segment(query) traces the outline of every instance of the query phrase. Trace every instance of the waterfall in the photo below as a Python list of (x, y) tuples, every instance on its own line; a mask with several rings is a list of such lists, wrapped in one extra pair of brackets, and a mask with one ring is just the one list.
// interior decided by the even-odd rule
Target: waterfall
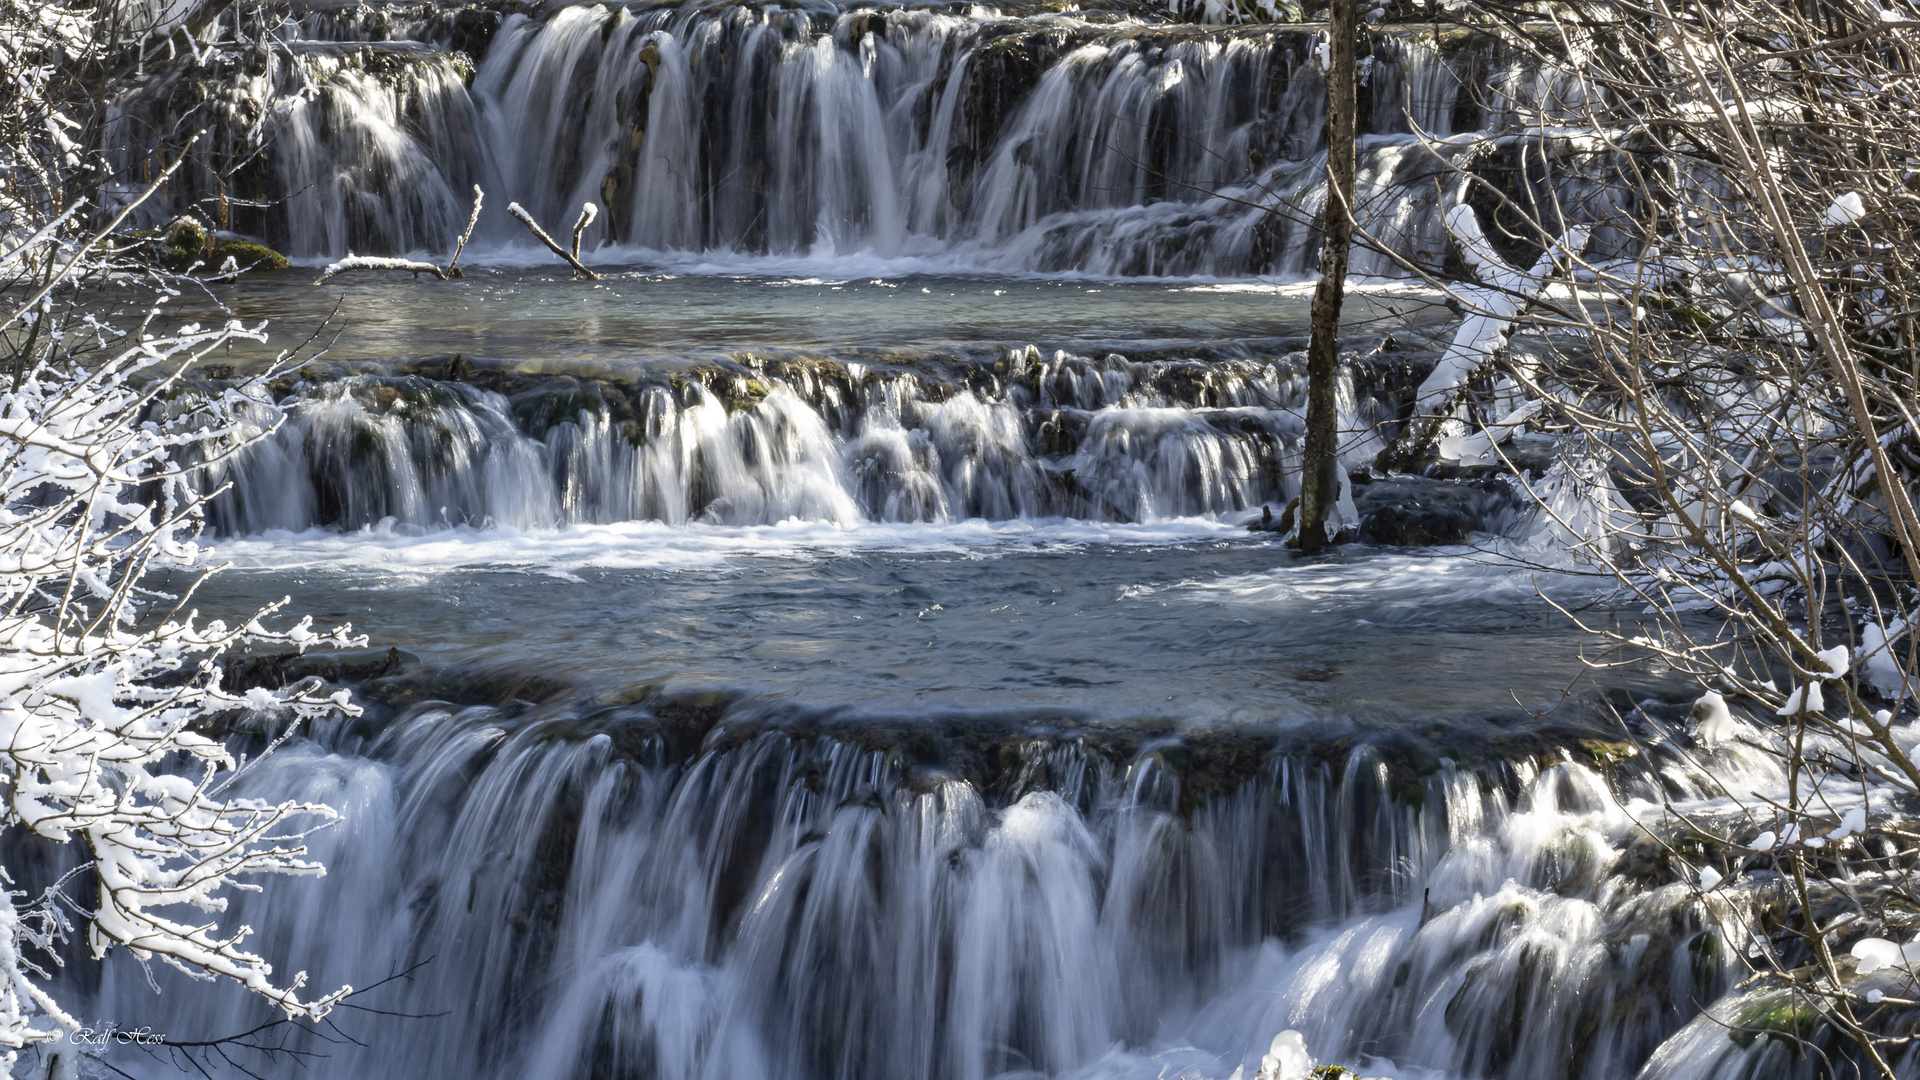
[[(217, 74), (164, 72), (116, 104), (108, 134), (123, 175), (151, 174), (154, 133), (170, 130), (185, 98), (211, 105), (212, 133), (155, 217), (217, 202), (241, 224), (304, 257), (448, 249), (463, 227), (474, 183), (492, 196), (481, 226), (482, 247), (527, 241), (503, 207), (514, 200), (559, 229), (589, 200), (605, 210), (586, 238), (605, 260), (867, 254), (975, 269), (1112, 276), (1306, 276), (1316, 264), (1325, 96), (1306, 31), (1281, 27), (1203, 28), (1074, 13), (1013, 18), (978, 13), (729, 4), (691, 7), (564, 6), (549, 14), (318, 12), (281, 28), (288, 47), (234, 51)], [(1569, 83), (1471, 51), (1389, 38), (1371, 58), (1357, 216), (1382, 249), (1355, 251), (1356, 275), (1403, 275), (1399, 257), (1439, 269), (1449, 251), (1438, 205), (1463, 191), (1454, 164), (1567, 111)], [(1583, 150), (1557, 146), (1553, 169), (1516, 158), (1517, 176), (1574, 209), (1602, 213)], [(1480, 135), (1427, 149), (1415, 133)], [(1484, 101), (1461, 91), (1485, 83)]]
[[(283, 751), (252, 782), (251, 794), (326, 799), (347, 811), (347, 827), (315, 838), (332, 871), (323, 881), (276, 881), (235, 903), (277, 963), (306, 965), (317, 985), (362, 984), (418, 962), (414, 978), (379, 989), (347, 1027), (364, 1045), (335, 1044), (307, 1066), (316, 1076), (610, 1076), (986, 1080), (1010, 1072), (1225, 1076), (1256, 1058), (1273, 1030), (1295, 1026), (1322, 1057), (1359, 1063), (1367, 1055), (1461, 1077), (1628, 1076), (1732, 982), (1731, 957), (1681, 888), (1641, 877), (1631, 796), (1657, 790), (1562, 760), (1471, 767), (1383, 746), (1335, 756), (1272, 754), (1257, 737), (1155, 739), (1137, 747), (984, 726), (893, 727), (904, 743), (882, 746), (664, 703), (582, 712), (422, 704), (373, 737)], [(248, 1024), (242, 996), (152, 995), (136, 964), (116, 962), (98, 994), (103, 1008), (138, 1012), (177, 1037)]]
[[(1294, 492), (1303, 398), (1296, 358), (1213, 362), (1098, 359), (1013, 349), (991, 371), (973, 369), (958, 386), (842, 362), (790, 362), (617, 384), (556, 377), (507, 395), (468, 384), (407, 376), (355, 376), (304, 385), (285, 418), (265, 402), (255, 408), (247, 450), (200, 472), (206, 490), (233, 485), (214, 505), (214, 525), (228, 535), (326, 526), (424, 528), (458, 525), (530, 528), (637, 520), (747, 525), (798, 519), (836, 524), (1060, 517), (1133, 522), (1234, 513), (1285, 502)], [(1397, 408), (1398, 392), (1356, 364), (1341, 392), (1347, 464), (1358, 469), (1381, 448), (1374, 427)], [(190, 412), (194, 398), (186, 394), (171, 404), (177, 415)]]

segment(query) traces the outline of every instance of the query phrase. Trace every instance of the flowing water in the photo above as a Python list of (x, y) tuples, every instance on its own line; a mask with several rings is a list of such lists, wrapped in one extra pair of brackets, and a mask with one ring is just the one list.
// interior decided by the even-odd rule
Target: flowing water
[[(519, 12), (315, 9), (272, 50), (238, 39), (209, 73), (237, 85), (211, 146), (248, 124), (273, 134), (238, 218), (312, 264), (353, 251), (446, 250), (479, 182), (490, 205), (464, 279), (249, 277), (181, 295), (168, 318), (273, 320), (273, 349), (310, 339), (327, 353), (250, 408), (257, 444), (204, 474), (222, 573), (196, 597), (203, 612), (239, 613), (291, 593), (297, 610), (367, 630), (368, 653), (235, 668), (234, 679), (351, 678), (368, 715), (310, 731), (249, 778), (253, 794), (331, 802), (345, 821), (315, 838), (330, 873), (237, 896), (228, 923), (251, 925), (281, 972), (373, 988), (328, 1031), (249, 1067), (277, 1076), (851, 1080), (1249, 1078), (1276, 1031), (1297, 1028), (1316, 1056), (1384, 1075), (1441, 1080), (1799, 1075), (1776, 1041), (1726, 1038), (1738, 964), (1656, 842), (1667, 798), (1710, 818), (1725, 796), (1779, 783), (1765, 762), (1690, 745), (1683, 687), (1582, 681), (1579, 632), (1547, 599), (1597, 620), (1636, 613), (1567, 553), (1568, 531), (1605, 520), (1606, 491), (1534, 445), (1556, 522), (1498, 479), (1470, 490), (1471, 544), (1349, 548), (1305, 561), (1247, 525), (1297, 492), (1306, 293), (1292, 283), (1315, 259), (1320, 95), (1307, 31), (1167, 26), (1120, 13), (718, 4)], [(1560, 88), (1491, 53), (1405, 41), (1375, 54), (1363, 165), (1365, 223), (1409, 263), (1442, 262), (1435, 179), (1445, 168), (1410, 132), (1494, 138), (1520, 115), (1551, 116)], [(1435, 354), (1448, 314), (1376, 250), (1349, 305), (1340, 409), (1347, 466), (1369, 462)], [(253, 1001), (116, 957), (83, 993), (93, 1019), (199, 1040), (265, 1020)], [(586, 242), (602, 282), (558, 275), (498, 211), (511, 199), (561, 232), (583, 199), (604, 207)], [(271, 352), (249, 345), (206, 365), (172, 414)], [(119, 106), (127, 130), (177, 106), (178, 82)], [(1587, 213), (1577, 155), (1537, 182)], [(1409, 486), (1355, 485), (1362, 507), (1403, 504)], [(133, 1075), (173, 1075), (166, 1059), (114, 1052)], [(1624, 760), (1616, 708), (1654, 748)], [(212, 190), (183, 171), (174, 210)]]
[[(1485, 502), (1472, 547), (1354, 548), (1306, 561), (1242, 524), (1292, 494), (1301, 409), (1299, 296), (1265, 287), (908, 276), (895, 280), (634, 272), (594, 287), (507, 265), (461, 281), (217, 286), (211, 296), (239, 314), (317, 318), (341, 299), (365, 315), (306, 376), (280, 381), (287, 419), (206, 483), (233, 485), (215, 504), (216, 557), (234, 564), (198, 596), (203, 610), (241, 611), (291, 592), (302, 612), (367, 628), (373, 649), (300, 670), (357, 672), (368, 717), (315, 731), (251, 780), (257, 793), (328, 800), (347, 820), (318, 840), (331, 869), (324, 881), (274, 881), (236, 907), (283, 969), (362, 986), (419, 963), (339, 1022), (359, 1045), (310, 1041), (304, 1072), (329, 1076), (1226, 1077), (1287, 1026), (1303, 1031), (1318, 1056), (1404, 1077), (1627, 1077), (1656, 1055), (1754, 1064), (1698, 1031), (1701, 1009), (1730, 988), (1732, 957), (1648, 838), (1666, 794), (1712, 814), (1719, 783), (1762, 787), (1775, 779), (1751, 760), (1686, 757), (1677, 687), (1582, 684), (1577, 629), (1541, 595), (1604, 618), (1612, 593), (1564, 556), (1565, 534), (1514, 499)], [(1357, 466), (1431, 354), (1429, 299), (1389, 288), (1356, 304), (1341, 414)], [(257, 1022), (255, 1006), (217, 986), (152, 996), (147, 974), (122, 959), (93, 993), (100, 1020), (205, 1038)], [(1668, 748), (1620, 765), (1607, 699)]]
[[(1097, 10), (1015, 15), (978, 5), (874, 10), (816, 2), (792, 5), (566, 6), (540, 18), (521, 13), (315, 11), (266, 47), (242, 25), (204, 67), (161, 74), (116, 104), (108, 141), (129, 173), (151, 174), (153, 133), (176, 129), (187, 101), (211, 132), (154, 215), (192, 209), (306, 257), (450, 249), (466, 225), (474, 184), (489, 193), (482, 243), (531, 242), (504, 210), (514, 200), (561, 236), (587, 201), (603, 209), (582, 239), (599, 256), (683, 263), (691, 252), (725, 260), (832, 256), (916, 262), (924, 268), (1163, 277), (1271, 275), (1297, 280), (1316, 266), (1324, 105), (1311, 28), (1204, 29)], [(1371, 57), (1357, 207), (1364, 234), (1352, 266), (1356, 276), (1405, 274), (1408, 264), (1438, 268), (1450, 257), (1440, 210), (1469, 194), (1458, 166), (1485, 167), (1509, 196), (1581, 219), (1604, 220), (1610, 207), (1591, 148), (1560, 144), (1515, 157), (1509, 128), (1553, 123), (1580, 105), (1573, 88), (1485, 45), (1387, 37)], [(1602, 227), (1594, 254), (1614, 241)]]

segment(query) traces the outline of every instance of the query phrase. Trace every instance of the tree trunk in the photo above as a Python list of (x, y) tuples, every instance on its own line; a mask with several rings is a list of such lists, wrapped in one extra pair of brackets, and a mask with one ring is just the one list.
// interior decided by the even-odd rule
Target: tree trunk
[(1326, 522), (1337, 495), (1335, 468), (1337, 452), (1336, 380), (1338, 371), (1339, 325), (1350, 250), (1355, 179), (1356, 33), (1354, 0), (1333, 0), (1329, 6), (1327, 92), (1327, 191), (1318, 282), (1311, 306), (1311, 335), (1307, 357), (1308, 393), (1298, 537), (1300, 550), (1311, 552), (1329, 545)]

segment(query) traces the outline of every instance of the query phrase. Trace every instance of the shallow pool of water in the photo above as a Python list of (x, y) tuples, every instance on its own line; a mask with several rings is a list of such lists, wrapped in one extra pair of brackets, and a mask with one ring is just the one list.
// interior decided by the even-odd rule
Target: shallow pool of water
[(1386, 725), (1506, 717), (1553, 707), (1578, 675), (1579, 631), (1537, 596), (1540, 586), (1571, 596), (1601, 595), (1599, 584), (1518, 572), (1491, 551), (1351, 549), (1311, 562), (1231, 522), (1194, 520), (1142, 526), (1057, 522), (837, 528), (815, 525), (733, 528), (632, 523), (541, 532), (457, 529), (412, 536), (313, 533), (225, 541), (216, 554), (237, 564), (204, 594), (203, 606), (239, 607), (289, 594), (322, 622), (352, 621), (379, 647), (397, 646), (429, 662), (521, 671), (593, 685), (662, 681), (679, 688), (736, 690), (816, 708), (864, 711), (907, 719), (923, 711), (1067, 711), (1103, 718), (1218, 723), (1336, 717)]
[[(389, 360), (456, 353), (500, 359), (601, 364), (699, 359), (756, 350), (816, 350), (851, 356), (863, 351), (901, 351), (951, 355), (1036, 344), (1047, 350), (1215, 348), (1241, 339), (1298, 338), (1303, 348), (1311, 288), (1277, 283), (1116, 280), (854, 273), (867, 267), (841, 260), (786, 264), (757, 261), (666, 271), (650, 266), (604, 267), (605, 281), (587, 283), (542, 266), (478, 265), (453, 282), (392, 272), (347, 274), (319, 286), (307, 284), (319, 271), (307, 266), (185, 293), (169, 308), (170, 318), (208, 323), (229, 316), (250, 325), (269, 321), (273, 350), (311, 341), (332, 360)], [(1447, 317), (1431, 291), (1385, 283), (1355, 292), (1344, 314), (1352, 332), (1376, 334)], [(233, 358), (257, 359), (263, 350), (250, 344), (233, 350)]]

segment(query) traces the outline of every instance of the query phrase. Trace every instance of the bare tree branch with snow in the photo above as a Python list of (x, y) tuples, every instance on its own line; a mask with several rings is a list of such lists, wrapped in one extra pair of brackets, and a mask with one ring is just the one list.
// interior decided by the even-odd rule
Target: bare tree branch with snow
[(301, 720), (357, 711), (345, 695), (311, 681), (279, 691), (230, 692), (222, 686), (221, 659), (237, 646), (268, 645), (294, 649), (354, 643), (346, 628), (322, 633), (306, 619), (282, 630), (268, 627), (280, 604), (236, 624), (201, 617), (190, 601), (211, 567), (198, 540), (208, 499), (190, 483), (188, 455), (231, 454), (245, 442), (232, 412), (262, 404), (265, 375), (171, 412), (159, 408), (193, 364), (238, 338), (265, 340), (260, 330), (237, 324), (163, 330), (164, 285), (138, 327), (118, 330), (85, 303), (82, 286), (138, 283), (143, 272), (117, 258), (110, 233), (127, 205), (97, 224), (83, 209), (92, 163), (64, 133), (77, 127), (68, 80), (110, 46), (92, 8), (50, 6), (0, 1), (0, 56), (11, 84), (0, 113), (0, 360), (9, 376), (0, 389), (0, 827), (85, 850), (84, 861), (56, 883), (31, 894), (0, 866), (0, 1062), (8, 1063), (83, 1026), (51, 991), (68, 936), (81, 931), (95, 959), (120, 946), (137, 959), (238, 983), (292, 1017), (322, 1018), (351, 988), (306, 994), (304, 973), (280, 974), (248, 945), (249, 927), (222, 924), (228, 894), (259, 874), (319, 875), (325, 868), (309, 858), (303, 838), (335, 816), (326, 805), (239, 798), (231, 785), (249, 766), (220, 738), (222, 718), (269, 717), (287, 733)]

